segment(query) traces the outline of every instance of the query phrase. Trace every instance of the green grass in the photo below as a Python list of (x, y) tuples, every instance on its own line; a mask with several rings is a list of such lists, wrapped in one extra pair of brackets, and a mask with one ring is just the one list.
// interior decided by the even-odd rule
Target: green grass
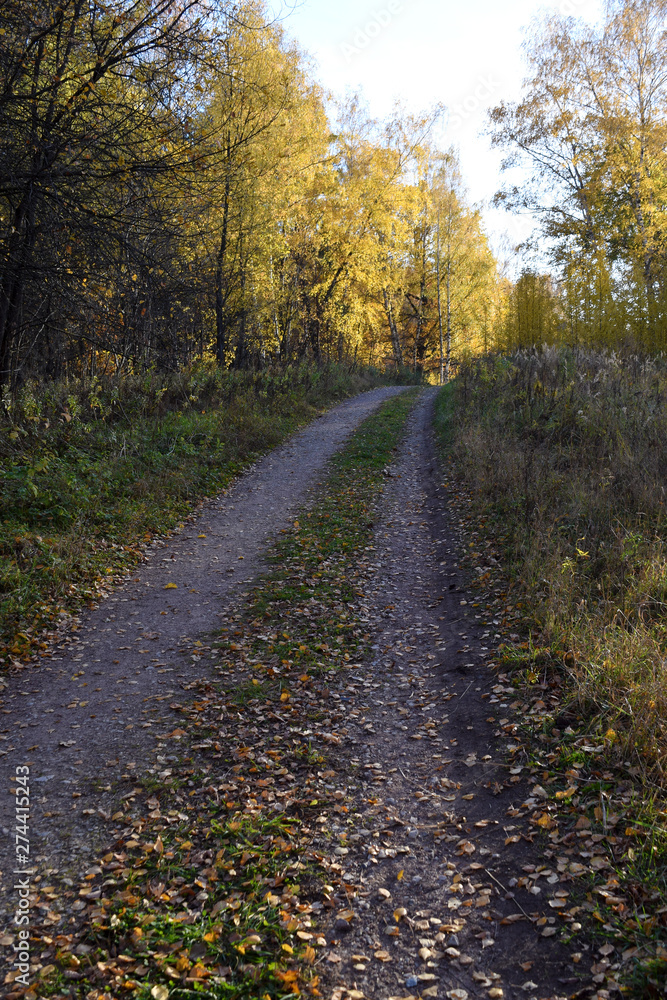
[(27, 659), (48, 646), (43, 632), (96, 599), (140, 561), (142, 548), (152, 536), (173, 529), (201, 498), (221, 491), (248, 461), (280, 442), (324, 408), (344, 397), (389, 381), (373, 370), (357, 372), (336, 365), (322, 371), (302, 367), (276, 373), (222, 373), (204, 363), (174, 376), (138, 375), (117, 383), (94, 380), (25, 387), (17, 401), (6, 400), (7, 411), (0, 430), (0, 665)]

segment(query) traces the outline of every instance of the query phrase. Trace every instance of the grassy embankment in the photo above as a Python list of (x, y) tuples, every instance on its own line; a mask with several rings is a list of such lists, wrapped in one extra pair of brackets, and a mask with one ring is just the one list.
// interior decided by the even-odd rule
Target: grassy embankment
[[(318, 958), (325, 941), (319, 928), (322, 909), (336, 908), (342, 920), (352, 918), (346, 902), (356, 893), (331, 855), (347, 834), (334, 835), (336, 821), (345, 827), (347, 808), (337, 787), (337, 767), (338, 726), (345, 727), (344, 706), (332, 695), (352, 682), (368, 639), (359, 583), (371, 572), (374, 507), (386, 481), (383, 471), (400, 443), (415, 396), (413, 391), (390, 399), (362, 425), (334, 460), (318, 501), (276, 540), (271, 571), (262, 578), (224, 631), (217, 653), (220, 684), (210, 684), (210, 673), (194, 684), (196, 699), (169, 706), (179, 714), (162, 720), (158, 741), (179, 755), (167, 770), (124, 774), (117, 788), (118, 810), (110, 819), (110, 836), (116, 838), (79, 886), (51, 884), (32, 900), (36, 923), (32, 930), (40, 997), (77, 996), (92, 1000), (129, 995), (139, 1000), (181, 1000), (198, 995), (221, 1000), (292, 1000), (304, 993), (318, 997)], [(312, 843), (316, 832), (334, 841), (322, 854)]]
[(460, 487), (460, 509), (468, 524), (469, 563), (478, 569), (480, 596), (518, 637), (501, 647), (498, 669), (513, 679), (523, 711), (524, 758), (550, 793), (544, 824), (553, 843), (583, 849), (582, 876), (590, 881), (587, 908), (599, 922), (601, 934), (625, 944), (625, 981), (632, 996), (657, 996), (666, 983), (667, 834), (665, 820), (667, 772), (667, 367), (664, 359), (618, 358), (591, 352), (547, 349), (540, 352), (474, 360), (462, 367), (455, 383), (440, 395), (438, 421), (452, 481)]
[(172, 529), (197, 501), (224, 488), (244, 464), (275, 445), (325, 407), (348, 396), (391, 381), (377, 371), (334, 366), (320, 370), (303, 366), (272, 373), (222, 373), (211, 365), (200, 364), (174, 375), (153, 374), (26, 386), (14, 401), (6, 400), (0, 426), (0, 667), (38, 655), (43, 632), (94, 600), (138, 561), (142, 547), (153, 535)]

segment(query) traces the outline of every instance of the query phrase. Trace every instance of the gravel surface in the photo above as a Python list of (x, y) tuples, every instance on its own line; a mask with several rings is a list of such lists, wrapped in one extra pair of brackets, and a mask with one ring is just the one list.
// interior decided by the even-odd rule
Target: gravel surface
[[(320, 841), (332, 869), (351, 890), (339, 894), (327, 919), (328, 952), (321, 965), (324, 995), (330, 1000), (416, 1000), (420, 998), (557, 1000), (597, 994), (586, 963), (572, 964), (571, 952), (590, 948), (578, 941), (573, 917), (567, 926), (553, 908), (561, 905), (555, 894), (571, 895), (573, 877), (567, 872), (574, 851), (538, 843), (529, 821), (534, 800), (529, 784), (509, 771), (506, 736), (498, 728), (498, 716), (512, 715), (497, 677), (486, 662), (499, 638), (467, 586), (460, 564), (464, 541), (441, 482), (431, 429), (434, 390), (427, 390), (412, 415), (408, 434), (379, 504), (373, 570), (365, 599), (367, 628), (375, 634), (375, 657), (349, 679), (343, 695), (347, 729), (336, 766), (346, 807)], [(574, 939), (569, 949), (560, 938), (568, 926)], [(361, 817), (355, 826), (348, 824), (350, 815)]]
[(9, 780), (17, 765), (31, 766), (31, 858), (60, 868), (82, 861), (102, 833), (98, 811), (105, 783), (125, 768), (142, 770), (154, 753), (155, 737), (151, 717), (180, 685), (199, 673), (197, 645), (224, 622), (228, 607), (248, 583), (262, 570), (262, 552), (268, 537), (282, 528), (316, 485), (326, 463), (354, 430), (382, 401), (403, 390), (399, 387), (381, 387), (341, 403), (257, 462), (220, 497), (205, 504), (181, 531), (148, 547), (146, 561), (121, 588), (81, 618), (77, 632), (46, 654), (41, 665), (12, 676), (0, 702), (4, 723), (0, 730), (4, 794), (0, 798), (2, 896), (6, 894), (14, 864), (14, 798)]

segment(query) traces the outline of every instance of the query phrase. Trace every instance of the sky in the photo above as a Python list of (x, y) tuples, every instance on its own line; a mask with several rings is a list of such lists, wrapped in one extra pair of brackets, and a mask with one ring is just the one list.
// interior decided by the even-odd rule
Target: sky
[(441, 145), (457, 147), (463, 176), (470, 200), (480, 206), (493, 249), (500, 258), (508, 258), (508, 249), (524, 240), (533, 227), (530, 218), (512, 215), (489, 204), (506, 179), (501, 172), (502, 153), (492, 148), (485, 133), (488, 109), (503, 100), (518, 100), (526, 70), (521, 48), (533, 18), (546, 9), (596, 22), (601, 13), (601, 0), (555, 0), (550, 4), (536, 0), (459, 0), (455, 3), (438, 0), (283, 0), (284, 29), (313, 57), (315, 73), (325, 88), (341, 96), (348, 91), (363, 93), (373, 117), (387, 117), (398, 98), (409, 111), (422, 111), (440, 102), (446, 105), (449, 113)]

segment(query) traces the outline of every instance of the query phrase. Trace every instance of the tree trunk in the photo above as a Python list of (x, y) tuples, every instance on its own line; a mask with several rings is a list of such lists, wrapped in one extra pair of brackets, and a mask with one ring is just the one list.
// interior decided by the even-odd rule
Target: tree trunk
[(449, 382), (451, 374), (451, 347), (452, 343), (451, 322), (451, 258), (448, 252), (446, 287), (446, 358), (445, 381)]
[(5, 272), (0, 283), (0, 383), (10, 381), (12, 373), (12, 366), (11, 362), (12, 350), (18, 331), (24, 280), (24, 273), (29, 266), (33, 255), (36, 236), (34, 221), (35, 211), (33, 191), (31, 182), (16, 211), (13, 222), (13, 233), (6, 258), (7, 262)]
[(440, 213), (438, 210), (437, 231), (436, 263), (437, 299), (438, 322), (439, 332), (439, 384), (443, 386), (444, 380), (444, 355), (443, 330), (441, 300), (441, 291), (440, 282), (441, 278), (440, 267)]
[(403, 359), (399, 333), (397, 327), (390, 298), (386, 288), (384, 288), (383, 293), (384, 303), (391, 335), (392, 348), (394, 361), (398, 368), (402, 367)]
[(216, 357), (218, 362), (222, 367), (226, 367), (226, 358), (227, 344), (225, 316), (225, 297), (223, 291), (224, 270), (227, 248), (229, 213), (230, 179), (229, 165), (226, 173), (223, 206), (222, 229), (216, 263), (215, 284), (216, 348)]

